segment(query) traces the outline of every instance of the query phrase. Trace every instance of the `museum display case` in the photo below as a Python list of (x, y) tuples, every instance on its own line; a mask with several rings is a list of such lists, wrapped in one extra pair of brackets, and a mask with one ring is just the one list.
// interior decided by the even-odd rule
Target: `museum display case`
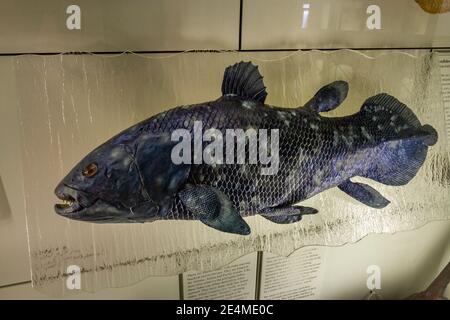
[[(1, 119), (0, 224), (1, 253), (12, 258), (0, 264), (0, 289), (31, 281), (34, 290), (51, 297), (68, 298), (112, 288), (132, 287), (158, 277), (158, 287), (173, 288), (160, 298), (187, 299), (362, 299), (372, 291), (384, 298), (404, 298), (425, 288), (450, 260), (449, 190), (450, 62), (450, 14), (447, 1), (330, 1), (218, 0), (109, 2), (85, 1), (73, 4), (47, 0), (36, 6), (24, 1), (4, 1), (0, 6), (0, 94), (3, 98)], [(406, 287), (393, 280), (402, 273), (402, 258), (413, 260), (404, 275), (417, 281)], [(383, 292), (376, 274), (383, 274)], [(156, 286), (150, 298), (159, 298)], [(346, 283), (338, 281), (348, 271)], [(390, 258), (392, 267), (383, 267)]]

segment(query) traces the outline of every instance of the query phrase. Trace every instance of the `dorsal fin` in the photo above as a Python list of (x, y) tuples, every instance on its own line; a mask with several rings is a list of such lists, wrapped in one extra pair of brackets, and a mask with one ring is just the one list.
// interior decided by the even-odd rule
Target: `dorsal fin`
[(324, 112), (329, 111), (334, 109), (338, 106), (344, 101), (347, 96), (348, 90), (348, 86), (347, 82), (343, 81), (335, 81), (321, 88), (314, 96), (304, 107), (315, 112)]
[(240, 62), (226, 68), (224, 74), (222, 85), (222, 95), (235, 95), (245, 99), (248, 99), (264, 103), (267, 93), (263, 82), (263, 78), (258, 70), (258, 66), (253, 65), (251, 62)]

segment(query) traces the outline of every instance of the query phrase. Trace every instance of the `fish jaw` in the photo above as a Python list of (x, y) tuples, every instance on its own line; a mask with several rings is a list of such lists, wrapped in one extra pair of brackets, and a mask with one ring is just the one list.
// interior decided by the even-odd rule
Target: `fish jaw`
[[(91, 213), (99, 211), (100, 203), (98, 199), (90, 197), (87, 193), (76, 189), (62, 182), (55, 188), (55, 195), (63, 202), (55, 204), (54, 208), (56, 213), (61, 216), (67, 218), (74, 220), (89, 221), (95, 222), (95, 220), (102, 220), (100, 219), (110, 220), (106, 214), (96, 216)], [(105, 212), (112, 211), (105, 203), (101, 206)]]
[(64, 202), (55, 205), (54, 208), (56, 213), (61, 216), (72, 220), (89, 222), (94, 223), (129, 223), (144, 222), (145, 220), (152, 221), (158, 218), (156, 217), (142, 217), (136, 214), (129, 208), (123, 208), (115, 206), (99, 198), (93, 197), (86, 193), (69, 186), (61, 182), (55, 190), (55, 195)]
[[(69, 218), (73, 215), (80, 211), (84, 208), (80, 200), (80, 193), (76, 190), (62, 183), (57, 186), (55, 190), (55, 195), (64, 202), (55, 204), (54, 208), (57, 214)], [(85, 202), (86, 205), (86, 201)]]

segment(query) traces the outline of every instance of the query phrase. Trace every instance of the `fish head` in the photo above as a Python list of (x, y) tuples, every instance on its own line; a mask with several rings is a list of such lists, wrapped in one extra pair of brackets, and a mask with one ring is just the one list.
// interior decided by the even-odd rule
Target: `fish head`
[[(138, 168), (135, 162), (131, 150), (132, 146), (124, 143), (107, 142), (91, 152), (78, 163), (56, 187), (55, 194), (62, 202), (54, 206), (57, 214), (70, 219), (101, 223), (135, 222), (132, 208), (146, 201), (145, 192), (141, 182)], [(146, 216), (150, 219), (157, 213), (149, 209)]]

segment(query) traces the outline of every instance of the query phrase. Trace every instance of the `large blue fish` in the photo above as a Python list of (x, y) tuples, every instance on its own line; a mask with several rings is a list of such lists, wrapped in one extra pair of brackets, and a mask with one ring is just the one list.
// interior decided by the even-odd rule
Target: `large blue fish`
[[(267, 94), (258, 68), (249, 62), (241, 62), (225, 69), (222, 87), (222, 96), (214, 101), (187, 106), (180, 106), (154, 116), (123, 131), (95, 149), (77, 164), (56, 188), (55, 193), (64, 203), (55, 205), (56, 213), (71, 219), (102, 223), (149, 222), (161, 219), (199, 220), (210, 227), (226, 232), (245, 235), (251, 232), (243, 217), (256, 214), (276, 223), (295, 223), (304, 215), (317, 213), (316, 209), (295, 204), (336, 186), (351, 197), (373, 208), (383, 208), (390, 202), (369, 185), (350, 181), (351, 177), (360, 176), (391, 186), (405, 185), (414, 177), (426, 159), (427, 148), (437, 142), (437, 133), (430, 125), (423, 125), (409, 108), (390, 95), (383, 93), (371, 97), (364, 102), (359, 112), (348, 116), (333, 118), (320, 115), (339, 106), (347, 96), (348, 86), (345, 81), (337, 81), (322, 87), (304, 107), (290, 109), (264, 105)], [(278, 159), (277, 170), (271, 174), (262, 174), (261, 168), (267, 168), (267, 164), (246, 162), (224, 163), (174, 163), (172, 154), (179, 141), (173, 141), (173, 132), (183, 128), (194, 135), (195, 123), (201, 123), (203, 130), (214, 128), (225, 136), (227, 129), (264, 129), (278, 133), (277, 155)], [(250, 147), (245, 145), (246, 151), (250, 152)]]

